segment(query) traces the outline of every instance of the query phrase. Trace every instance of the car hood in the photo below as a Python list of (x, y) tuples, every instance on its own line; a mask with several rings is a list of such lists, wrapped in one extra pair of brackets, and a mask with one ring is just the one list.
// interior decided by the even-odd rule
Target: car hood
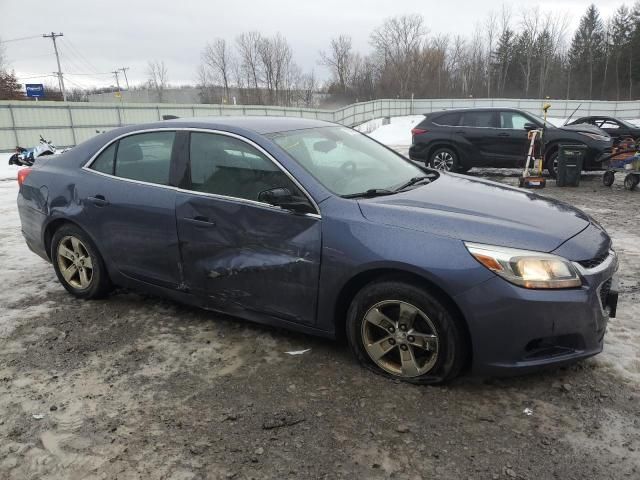
[(557, 127), (561, 130), (571, 131), (576, 132), (582, 132), (596, 134), (605, 136), (609, 137), (608, 133), (596, 126), (588, 124), (571, 124), (569, 125), (565, 125), (561, 127)]
[(550, 252), (589, 226), (590, 220), (586, 214), (565, 203), (543, 197), (534, 193), (495, 182), (453, 174), (442, 174), (438, 179), (429, 184), (404, 192), (392, 195), (359, 200), (359, 206), (364, 217), (370, 221), (401, 228), (411, 229), (473, 242), (546, 252)]

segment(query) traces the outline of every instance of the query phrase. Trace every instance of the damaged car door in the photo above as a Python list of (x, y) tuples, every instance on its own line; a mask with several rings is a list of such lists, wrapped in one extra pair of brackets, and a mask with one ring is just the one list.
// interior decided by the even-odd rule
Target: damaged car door
[[(319, 215), (309, 199), (284, 171), (260, 149), (234, 134), (190, 132), (186, 187), (177, 193), (176, 214), (186, 289), (205, 295), (211, 308), (246, 317), (256, 314), (309, 325), (315, 322), (321, 243), (321, 228)], [(268, 203), (269, 192), (289, 192), (299, 200), (291, 205), (306, 204), (306, 208), (284, 208)]]

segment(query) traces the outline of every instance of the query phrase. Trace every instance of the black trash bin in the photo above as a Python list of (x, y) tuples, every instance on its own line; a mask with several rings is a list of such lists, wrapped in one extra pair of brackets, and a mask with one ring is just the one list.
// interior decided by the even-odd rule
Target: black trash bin
[(557, 172), (556, 183), (558, 187), (572, 186), (579, 187), (581, 173), (583, 168), (584, 157), (586, 153), (587, 147), (583, 145), (560, 145), (559, 150)]

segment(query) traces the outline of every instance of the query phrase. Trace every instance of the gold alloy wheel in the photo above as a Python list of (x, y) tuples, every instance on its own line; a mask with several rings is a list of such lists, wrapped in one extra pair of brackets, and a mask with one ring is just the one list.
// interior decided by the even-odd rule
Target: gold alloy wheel
[(364, 347), (368, 355), (380, 368), (393, 375), (410, 378), (423, 375), (431, 370), (435, 365), (438, 358), (439, 348), (439, 340), (435, 326), (428, 316), (418, 308), (406, 302), (394, 300), (388, 300), (377, 303), (368, 310), (364, 316), (361, 329), (361, 333)]
[(57, 261), (60, 272), (67, 283), (74, 288), (82, 290), (89, 288), (93, 278), (93, 267), (91, 257), (85, 245), (77, 238), (73, 236), (64, 236), (58, 245), (57, 252)]

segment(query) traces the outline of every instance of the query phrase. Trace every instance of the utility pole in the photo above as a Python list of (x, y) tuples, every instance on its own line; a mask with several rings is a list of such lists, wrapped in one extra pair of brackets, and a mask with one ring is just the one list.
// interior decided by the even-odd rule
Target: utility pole
[(127, 87), (127, 90), (129, 90), (129, 86), (128, 79), (126, 73), (127, 70), (131, 68), (129, 67), (121, 67), (123, 68), (118, 69), (122, 71), (124, 76)]
[(119, 81), (119, 76), (120, 70), (116, 70), (112, 72), (114, 74), (117, 85), (118, 91), (120, 94), (121, 90), (120, 84)]
[(57, 76), (58, 76), (59, 84), (60, 89), (63, 96), (63, 99), (66, 103), (67, 99), (66, 92), (64, 84), (63, 75), (60, 63), (59, 53), (57, 48), (56, 37), (62, 37), (64, 33), (57, 33), (52, 32), (49, 34), (42, 34), (43, 38), (49, 38), (52, 40), (56, 57), (58, 69)]

